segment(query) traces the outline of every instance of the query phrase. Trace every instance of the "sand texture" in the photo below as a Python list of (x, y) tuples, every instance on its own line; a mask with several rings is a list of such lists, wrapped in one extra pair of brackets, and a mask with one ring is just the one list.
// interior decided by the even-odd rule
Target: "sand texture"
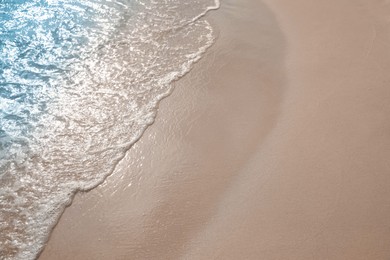
[(354, 259), (390, 259), (390, 51), (390, 2), (383, 0), (238, 0), (222, 0), (221, 9), (206, 15), (219, 33), (216, 43), (190, 73), (177, 82), (174, 93), (161, 103), (156, 121), (120, 163), (114, 173), (100, 186), (90, 192), (77, 195), (73, 203), (64, 213), (39, 260), (62, 259), (280, 259)]

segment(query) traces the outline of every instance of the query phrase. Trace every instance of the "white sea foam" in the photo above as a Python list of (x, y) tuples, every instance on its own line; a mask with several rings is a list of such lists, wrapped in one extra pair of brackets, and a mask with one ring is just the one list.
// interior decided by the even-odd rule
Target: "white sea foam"
[[(87, 37), (85, 46), (75, 46), (83, 51), (77, 51), (77, 58), (70, 52), (65, 54), (69, 59), (66, 67), (62, 67), (61, 62), (55, 63), (56, 54), (70, 48), (52, 48), (54, 54), (46, 61), (45, 70), (37, 65), (26, 67), (32, 75), (47, 76), (37, 95), (44, 100), (44, 105), (30, 105), (28, 127), (19, 131), (14, 124), (8, 124), (7, 133), (12, 141), (15, 135), (21, 140), (19, 145), (12, 144), (2, 157), (0, 181), (0, 259), (34, 259), (42, 248), (53, 226), (76, 191), (94, 188), (110, 174), (132, 144), (137, 141), (148, 126), (154, 122), (158, 102), (172, 91), (171, 82), (182, 77), (212, 44), (214, 40), (212, 27), (203, 17), (208, 11), (219, 8), (219, 1), (207, 0), (184, 1), (180, 0), (161, 1), (147, 0), (112, 2), (121, 7), (122, 13), (108, 1), (83, 1), (83, 5), (73, 4), (73, 1), (52, 0), (47, 3), (78, 11), (85, 16), (99, 10), (95, 23), (88, 32), (76, 31), (77, 37)], [(3, 72), (2, 79), (6, 82), (15, 82), (15, 74)], [(30, 77), (18, 78), (18, 84), (31, 84)], [(3, 110), (20, 112), (11, 109), (12, 101), (0, 104), (7, 107)], [(34, 19), (39, 11), (31, 7), (30, 19)], [(53, 39), (39, 38), (49, 48)], [(39, 18), (45, 21), (55, 12)], [(18, 12), (19, 19), (23, 19), (23, 12)], [(50, 37), (41, 32), (41, 37)]]

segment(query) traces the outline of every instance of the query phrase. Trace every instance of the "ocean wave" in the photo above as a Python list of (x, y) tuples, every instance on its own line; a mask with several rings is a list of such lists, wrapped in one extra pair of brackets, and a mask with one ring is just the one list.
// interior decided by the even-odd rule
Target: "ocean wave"
[(214, 41), (212, 26), (202, 16), (209, 10), (218, 8), (220, 3), (209, 0), (180, 1), (126, 0), (105, 1), (101, 0), (70, 1), (56, 0), (37, 0), (31, 1), (13, 0), (0, 3), (0, 87), (0, 250), (2, 259), (34, 259), (42, 248), (53, 226), (76, 191), (91, 189), (103, 181), (134, 142), (138, 140), (148, 125), (153, 124), (158, 102), (172, 91), (171, 83), (185, 74)]

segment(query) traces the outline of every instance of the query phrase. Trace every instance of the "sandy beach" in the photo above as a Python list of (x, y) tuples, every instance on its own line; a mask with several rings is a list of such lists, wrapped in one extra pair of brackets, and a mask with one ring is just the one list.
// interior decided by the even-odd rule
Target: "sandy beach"
[(191, 72), (175, 83), (175, 92), (161, 102), (157, 118), (104, 183), (89, 192), (77, 194), (71, 206), (66, 209), (39, 259), (266, 259), (363, 259), (390, 259), (390, 102), (390, 72), (390, 2), (383, 0), (299, 0), (295, 1), (281, 0), (222, 0), (220, 9), (206, 14), (218, 34), (216, 42)]

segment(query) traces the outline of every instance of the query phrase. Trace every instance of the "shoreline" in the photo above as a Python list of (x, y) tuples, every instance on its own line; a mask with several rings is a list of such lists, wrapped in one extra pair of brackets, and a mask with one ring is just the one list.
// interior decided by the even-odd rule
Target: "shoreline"
[(266, 0), (262, 2), (225, 0), (218, 11), (206, 17), (220, 33), (217, 41), (187, 75), (176, 82), (173, 94), (161, 102), (155, 123), (148, 128), (143, 136), (128, 152), (112, 175), (100, 186), (87, 193), (79, 193), (60, 219), (39, 259), (257, 259), (261, 256), (266, 259), (389, 259), (390, 250), (386, 243), (390, 238), (390, 183), (388, 159), (390, 155), (389, 120), (390, 109), (388, 83), (390, 79), (385, 69), (390, 66), (389, 5), (381, 1), (358, 0), (354, 5), (349, 0), (312, 2), (308, 0), (293, 2), (286, 0)]
[[(264, 139), (271, 128), (281, 99), (279, 89), (283, 80), (279, 75), (283, 67), (283, 36), (276, 26), (272, 13), (260, 3), (247, 3), (235, 4), (231, 1), (224, 1), (220, 9), (206, 16), (218, 34), (216, 41), (188, 74), (174, 83), (174, 92), (161, 102), (155, 123), (148, 128), (141, 139), (130, 150), (114, 172), (102, 185), (86, 193), (78, 193), (70, 207), (66, 209), (39, 259), (49, 259), (55, 256), (64, 259), (86, 258), (101, 259), (114, 257), (113, 249), (107, 247), (103, 253), (91, 252), (104, 247), (103, 238), (97, 232), (103, 228), (98, 225), (114, 221), (118, 214), (126, 214), (120, 222), (121, 224), (127, 218), (135, 218), (138, 222), (142, 221), (141, 213), (131, 213), (132, 209), (150, 212), (166, 203), (176, 201), (175, 213), (181, 216), (182, 199), (160, 187), (163, 183), (168, 181), (174, 190), (182, 190), (179, 185), (188, 186), (192, 191), (188, 200), (193, 200), (199, 189), (207, 191), (205, 187), (218, 189), (203, 196), (203, 202), (208, 203), (207, 209), (188, 217), (202, 225), (211, 217), (213, 205), (224, 191), (236, 172), (245, 162), (255, 148), (255, 144)], [(166, 202), (160, 202), (154, 197), (147, 194), (149, 189), (163, 191)], [(145, 198), (133, 205), (124, 201), (127, 196), (142, 196), (134, 193), (145, 193)], [(78, 231), (89, 237), (83, 239), (95, 244), (86, 248), (82, 241), (72, 239), (84, 237)], [(107, 219), (100, 221), (91, 216), (111, 214), (107, 212), (114, 212)], [(120, 241), (129, 233), (110, 237), (114, 241)], [(214, 148), (221, 156), (216, 155), (212, 158), (206, 153)], [(174, 157), (173, 150), (180, 155), (178, 160), (167, 158), (167, 152)], [(184, 233), (197, 233), (192, 223)], [(256, 29), (260, 28), (259, 32), (253, 34), (251, 30), (240, 30), (245, 27)], [(255, 16), (259, 11), (263, 17), (247, 19), (248, 14)], [(124, 202), (125, 213), (115, 211)], [(159, 217), (165, 218), (159, 222), (169, 221), (163, 211)], [(177, 235), (171, 230), (170, 240), (174, 240)], [(246, 83), (245, 88), (237, 88), (241, 81)], [(231, 160), (230, 169), (223, 164)], [(234, 108), (234, 102), (240, 105), (241, 109)], [(172, 178), (179, 177), (177, 186)], [(226, 178), (226, 182), (219, 183), (221, 177)], [(111, 201), (108, 206), (105, 202), (105, 197)], [(233, 147), (232, 151), (226, 152), (227, 147)], [(126, 229), (137, 228), (130, 224)], [(132, 252), (140, 249), (126, 248)], [(239, 51), (232, 51), (237, 45)], [(153, 180), (157, 185), (156, 189), (152, 184)], [(265, 34), (269, 39), (261, 39)], [(226, 113), (230, 114), (231, 118), (226, 118)], [(94, 228), (87, 228), (93, 223)], [(257, 76), (260, 67), (262, 72)], [(161, 247), (159, 255), (163, 253)], [(176, 176), (179, 170), (181, 175)], [(173, 222), (170, 228), (174, 229)], [(230, 9), (237, 11), (232, 13)], [(174, 244), (179, 242), (170, 241)]]

